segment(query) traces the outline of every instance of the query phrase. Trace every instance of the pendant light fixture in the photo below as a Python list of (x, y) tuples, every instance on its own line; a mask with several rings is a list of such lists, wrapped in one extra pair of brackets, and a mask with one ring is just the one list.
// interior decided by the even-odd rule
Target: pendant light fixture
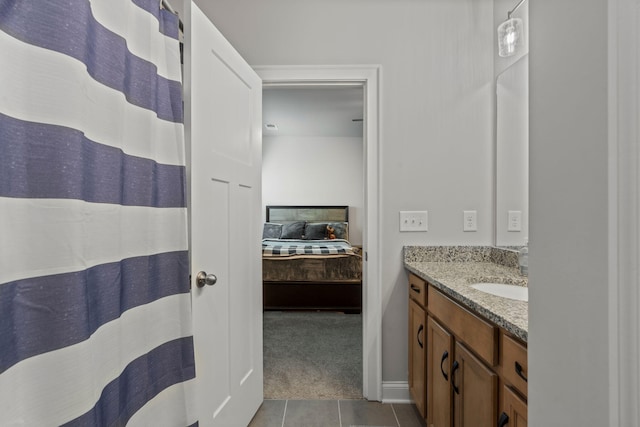
[(521, 19), (517, 18), (512, 18), (511, 16), (522, 4), (526, 0), (521, 0), (512, 10), (508, 12), (506, 21), (499, 25), (497, 30), (498, 34), (498, 52), (500, 57), (506, 57), (513, 56), (524, 43), (524, 38), (523, 23)]

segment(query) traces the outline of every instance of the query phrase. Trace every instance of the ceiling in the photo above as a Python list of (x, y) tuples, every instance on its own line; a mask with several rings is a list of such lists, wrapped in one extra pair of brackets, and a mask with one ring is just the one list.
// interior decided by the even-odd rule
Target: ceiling
[[(363, 137), (363, 121), (354, 121), (363, 118), (364, 95), (362, 86), (320, 86), (308, 87), (265, 87), (263, 91), (263, 124), (274, 124), (278, 127), (277, 131), (267, 129), (263, 125), (263, 136), (318, 137)], [(184, 0), (167, 0), (180, 16), (184, 17)], [(196, 0), (197, 5), (206, 13), (211, 4), (204, 0)]]
[(277, 130), (272, 130), (263, 126), (263, 136), (316, 137), (363, 137), (363, 121), (353, 121), (363, 119), (363, 88), (350, 86), (318, 86), (316, 87), (265, 87), (263, 91), (263, 124), (273, 124), (277, 126)]

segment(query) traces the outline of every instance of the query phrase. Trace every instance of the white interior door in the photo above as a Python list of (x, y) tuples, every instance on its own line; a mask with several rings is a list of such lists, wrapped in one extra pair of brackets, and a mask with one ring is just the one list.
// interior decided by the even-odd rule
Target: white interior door
[[(185, 119), (191, 159), (190, 186), (192, 303), (196, 370), (195, 404), (199, 426), (246, 426), (263, 400), (261, 252), (261, 131), (262, 81), (196, 5), (186, 1), (185, 68)], [(200, 271), (217, 276), (216, 284), (197, 287), (195, 278)]]

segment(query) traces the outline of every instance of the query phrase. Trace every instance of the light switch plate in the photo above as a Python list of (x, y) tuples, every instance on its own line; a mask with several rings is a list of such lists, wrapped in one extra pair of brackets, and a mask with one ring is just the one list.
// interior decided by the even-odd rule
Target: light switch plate
[(407, 232), (420, 231), (424, 232), (428, 231), (428, 211), (400, 211), (400, 232)]
[(463, 231), (467, 232), (468, 231), (477, 231), (477, 211), (473, 210), (471, 211), (464, 211), (463, 216)]
[(508, 211), (508, 224), (507, 231), (514, 232), (521, 231), (522, 215), (522, 211)]

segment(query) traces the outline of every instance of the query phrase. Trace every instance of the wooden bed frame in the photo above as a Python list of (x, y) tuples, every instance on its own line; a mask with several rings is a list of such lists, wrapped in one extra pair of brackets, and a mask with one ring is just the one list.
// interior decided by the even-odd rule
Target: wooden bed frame
[[(337, 258), (321, 259), (317, 258), (307, 259), (275, 260), (263, 258), (263, 301), (265, 310), (322, 310), (343, 311), (347, 313), (360, 313), (362, 306), (362, 259), (358, 256), (360, 273), (357, 278), (336, 276), (335, 272), (340, 270), (348, 263), (354, 263), (353, 259), (345, 258)], [(287, 223), (296, 221), (317, 222), (348, 222), (349, 206), (280, 206), (271, 205), (266, 207), (266, 222)], [(294, 269), (303, 269), (307, 271), (327, 271), (326, 278), (317, 279), (318, 274), (310, 274), (315, 280), (299, 279), (283, 271), (291, 272), (292, 265)]]

